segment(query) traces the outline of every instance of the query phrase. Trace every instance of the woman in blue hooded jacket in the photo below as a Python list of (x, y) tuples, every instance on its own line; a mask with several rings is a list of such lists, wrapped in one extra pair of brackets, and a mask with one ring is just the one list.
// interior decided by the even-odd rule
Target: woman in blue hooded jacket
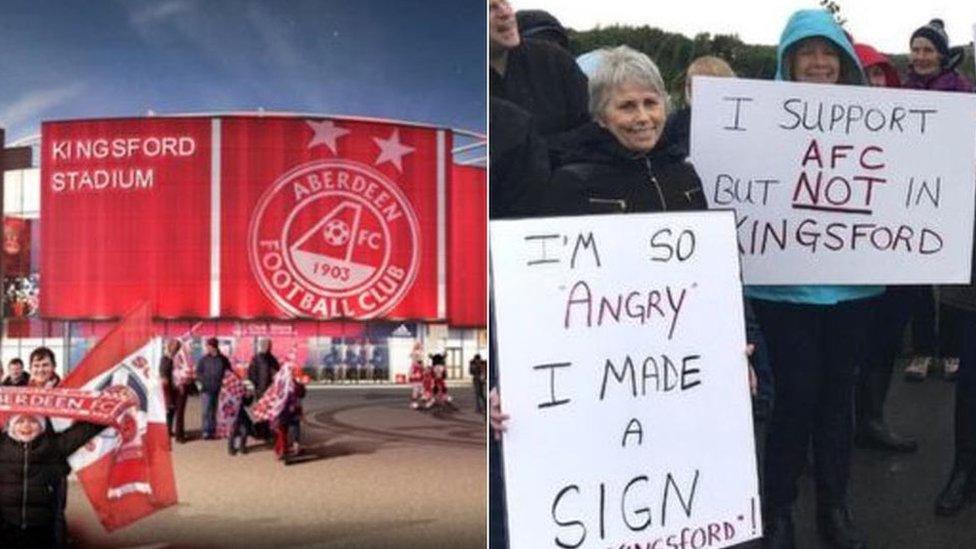
[[(853, 434), (852, 398), (857, 368), (864, 358), (871, 298), (883, 292), (882, 286), (837, 286), (751, 286), (746, 288), (766, 336), (775, 380), (775, 401), (765, 451), (765, 534), (767, 547), (794, 547), (792, 507), (797, 495), (797, 485), (812, 439), (816, 472), (818, 533), (834, 547), (861, 548), (866, 546), (856, 530), (848, 503), (849, 475)], [(777, 80), (815, 83), (861, 85), (866, 81), (851, 43), (829, 13), (822, 10), (802, 10), (793, 14), (782, 34), (778, 50)]]

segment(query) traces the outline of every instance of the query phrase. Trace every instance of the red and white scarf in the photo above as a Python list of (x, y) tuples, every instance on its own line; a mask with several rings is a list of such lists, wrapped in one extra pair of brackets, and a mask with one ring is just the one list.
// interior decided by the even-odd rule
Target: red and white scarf
[(268, 421), (277, 421), (295, 390), (295, 381), (293, 375), (292, 368), (287, 363), (277, 372), (271, 385), (259, 401), (250, 410), (251, 417), (255, 422)]
[(132, 391), (125, 387), (111, 387), (102, 392), (89, 390), (56, 388), (30, 387), (2, 387), (0, 391), (0, 415), (18, 415), (22, 414), (63, 418), (116, 427), (121, 432), (132, 431), (131, 416), (128, 411), (138, 405), (138, 399)]
[(173, 382), (176, 387), (181, 387), (191, 382), (195, 379), (195, 370), (189, 355), (188, 349), (190, 342), (189, 338), (180, 339), (181, 344), (179, 348), (172, 359), (173, 361)]
[(239, 413), (242, 401), (246, 393), (246, 391), (243, 381), (235, 374), (231, 371), (227, 371), (224, 376), (221, 389), (218, 398), (217, 416), (215, 433), (218, 438), (226, 438), (230, 436), (234, 421)]

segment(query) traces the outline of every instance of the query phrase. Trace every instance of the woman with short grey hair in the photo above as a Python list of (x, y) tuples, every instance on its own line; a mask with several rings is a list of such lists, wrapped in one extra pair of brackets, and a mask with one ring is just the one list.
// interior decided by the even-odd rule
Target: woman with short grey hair
[(634, 83), (652, 90), (665, 100), (665, 106), (668, 111), (668, 96), (664, 81), (656, 64), (647, 56), (627, 46), (621, 46), (613, 48), (602, 48), (599, 63), (589, 77), (589, 110), (594, 119), (601, 115), (610, 99), (611, 90), (625, 83)]
[(668, 97), (659, 69), (646, 55), (626, 46), (601, 50), (600, 61), (589, 81), (589, 109), (594, 121), (580, 129), (562, 153), (561, 166), (554, 174), (542, 209), (553, 215), (692, 210), (706, 209), (701, 182), (682, 150), (667, 145), (661, 139), (668, 111)]

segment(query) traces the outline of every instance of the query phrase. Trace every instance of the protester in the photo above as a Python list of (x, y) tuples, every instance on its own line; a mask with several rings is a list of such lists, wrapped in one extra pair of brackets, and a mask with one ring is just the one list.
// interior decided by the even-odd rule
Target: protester
[(489, 143), (489, 218), (494, 219), (531, 216), (538, 214), (541, 200), (550, 176), (550, 163), (546, 144), (535, 130), (531, 116), (527, 112), (511, 102), (492, 96), (490, 100), (489, 125), (491, 136)]
[(942, 19), (932, 19), (929, 23), (919, 28), (911, 35), (910, 46), (910, 59), (908, 72), (904, 82), (906, 88), (946, 91), (973, 92), (973, 84), (956, 69), (964, 59), (964, 50), (958, 47), (950, 49), (948, 37)]
[[(973, 501), (976, 494), (976, 340), (972, 337), (976, 330), (976, 276), (967, 287), (942, 287), (940, 293), (940, 303), (946, 306), (955, 322), (952, 340), (959, 344), (958, 374), (954, 418), (954, 462), (946, 485), (937, 497), (935, 508), (937, 515), (955, 515), (967, 504)], [(916, 30), (911, 39), (911, 69), (905, 85), (909, 87), (949, 91), (973, 92), (973, 85), (955, 69), (963, 60), (963, 51), (959, 48), (948, 48), (948, 39), (941, 20), (933, 19), (929, 24)], [(947, 374), (951, 375), (952, 365), (947, 362)]]
[(469, 363), (469, 373), (471, 377), (473, 390), (476, 398), (476, 413), (483, 413), (486, 407), (485, 396), (485, 385), (487, 373), (486, 370), (486, 363), (482, 358), (480, 354), (476, 354)]
[[(884, 407), (895, 361), (901, 348), (904, 329), (913, 312), (914, 305), (923, 301), (927, 292), (929, 314), (927, 321), (934, 323), (931, 286), (891, 286), (870, 305), (873, 319), (868, 323), (869, 350), (857, 375), (855, 406), (855, 444), (861, 447), (868, 447), (891, 452), (913, 452), (917, 450), (917, 443), (892, 432), (884, 417)], [(864, 70), (868, 83), (876, 87), (901, 87), (896, 70), (888, 58), (868, 44), (854, 44), (854, 50)], [(925, 326), (930, 333), (933, 326)], [(923, 315), (915, 314), (917, 320)]]
[(935, 511), (937, 515), (948, 516), (956, 514), (973, 501), (976, 494), (976, 340), (973, 336), (976, 332), (976, 276), (972, 276), (969, 286), (943, 287), (940, 296), (943, 303), (952, 307), (958, 312), (956, 326), (960, 335), (959, 373), (956, 383), (956, 397), (954, 413), (954, 460), (948, 480), (936, 500)]
[(168, 433), (171, 437), (174, 436), (173, 423), (176, 408), (177, 394), (176, 386), (173, 380), (173, 374), (174, 364), (173, 360), (181, 345), (179, 339), (170, 339), (166, 345), (158, 369), (158, 373), (162, 387), (166, 406), (166, 416)]
[(660, 142), (667, 114), (667, 92), (657, 66), (645, 55), (625, 46), (607, 50), (601, 65), (589, 82), (589, 108), (594, 121), (579, 130), (574, 140), (567, 144), (564, 165), (553, 174), (542, 208), (543, 212), (554, 215), (689, 210), (701, 210), (707, 208), (700, 180), (681, 149)]
[(202, 404), (202, 421), (203, 439), (213, 439), (215, 435), (217, 403), (225, 372), (231, 369), (229, 360), (220, 352), (217, 338), (208, 338), (205, 345), (205, 354), (196, 364), (196, 377), (200, 386), (200, 393)]
[(520, 38), (514, 11), (507, 0), (489, 0), (489, 85), (490, 95), (510, 101), (527, 111), (533, 118), (536, 129), (545, 140), (554, 159), (562, 141), (570, 137), (573, 130), (588, 121), (586, 106), (586, 79), (569, 53), (547, 42)]
[[(681, 109), (670, 113), (667, 118), (661, 140), (662, 146), (680, 150), (683, 155), (690, 155), (690, 138), (691, 110), (693, 90), (692, 86), (693, 76), (736, 77), (735, 72), (725, 60), (714, 56), (702, 56), (692, 61), (685, 72), (683, 92), (686, 105)], [(744, 299), (745, 320), (749, 345), (751, 371), (750, 385), (753, 396), (753, 416), (757, 424), (768, 419), (774, 396), (773, 377), (769, 363), (767, 346), (749, 299)], [(601, 56), (598, 62), (603, 62)]]
[(599, 48), (583, 53), (576, 57), (576, 64), (588, 79), (592, 77), (602, 62), (604, 54), (608, 51), (608, 48)]
[(24, 370), (24, 366), (23, 361), (19, 358), (12, 358), (8, 364), (7, 373), (4, 377), (0, 385), (5, 386), (25, 386), (28, 384), (29, 376)]
[(37, 348), (30, 354), (29, 363), (30, 376), (27, 385), (33, 387), (51, 388), (56, 387), (60, 384), (61, 380), (55, 371), (56, 367), (56, 360), (53, 351), (49, 348), (41, 346)]
[(569, 48), (569, 40), (567, 31), (557, 18), (547, 11), (541, 10), (520, 10), (515, 13), (519, 33), (522, 38), (529, 38), (548, 42), (555, 45), (568, 52)]
[(953, 381), (959, 369), (959, 347), (956, 311), (953, 307), (940, 304), (936, 297), (935, 286), (903, 286), (899, 287), (911, 324), (912, 355), (903, 372), (904, 380), (912, 382), (924, 382), (938, 366), (937, 358), (941, 358), (943, 378), (947, 381)]
[(682, 109), (675, 111), (668, 117), (662, 139), (666, 143), (673, 144), (684, 150), (686, 154), (690, 152), (690, 135), (692, 92), (692, 81), (695, 76), (736, 77), (735, 73), (726, 61), (718, 57), (712, 56), (704, 56), (694, 59), (686, 70), (683, 91), (685, 105)]
[[(905, 88), (955, 92), (974, 92), (973, 84), (956, 69), (964, 58), (964, 50), (958, 47), (950, 49), (948, 37), (942, 19), (932, 19), (929, 23), (914, 31), (910, 39), (909, 67), (904, 83)], [(939, 310), (939, 339), (941, 353), (944, 357), (944, 372), (947, 379), (952, 379), (959, 369), (958, 346), (965, 343), (956, 339), (955, 335), (960, 333), (956, 325), (956, 317), (954, 309)], [(905, 371), (906, 378), (919, 381), (926, 378), (931, 362), (927, 355), (912, 361)], [(931, 330), (935, 323), (924, 326), (924, 330)], [(922, 302), (927, 307), (930, 300)]]
[(860, 43), (854, 43), (854, 50), (862, 66), (869, 85), (876, 87), (898, 88), (901, 87), (900, 80), (897, 70), (887, 56), (879, 52), (871, 45)]
[(60, 530), (63, 526), (60, 486), (65, 485), (70, 467), (67, 462), (68, 457), (106, 427), (79, 421), (61, 433), (53, 432), (46, 417), (16, 414), (8, 418), (5, 431), (0, 437), (0, 547), (7, 549), (28, 549), (64, 546)]
[[(661, 138), (667, 114), (667, 93), (658, 68), (647, 56), (626, 46), (603, 50), (600, 64), (589, 80), (589, 109), (594, 121), (579, 129), (567, 148), (567, 163), (554, 173), (542, 206), (543, 214), (559, 215), (694, 210), (707, 209), (700, 179), (680, 148), (661, 142)], [(500, 451), (498, 443), (510, 417), (503, 413), (497, 387), (492, 387), (489, 397), (489, 414), (493, 437), (489, 450), (491, 495), (489, 504), (492, 510), (490, 524), (493, 540), (507, 538), (504, 522), (504, 483), (500, 473)], [(750, 376), (750, 385), (754, 390), (754, 377)]]
[[(775, 401), (765, 451), (764, 533), (768, 547), (795, 547), (792, 508), (797, 495), (797, 480), (805, 464), (812, 437), (817, 494), (817, 525), (820, 535), (837, 548), (860, 548), (866, 546), (855, 526), (849, 503), (849, 478), (852, 438), (852, 401), (857, 366), (863, 364), (870, 299), (884, 290), (876, 286), (749, 286), (745, 291), (752, 299), (768, 345), (776, 385)], [(777, 80), (826, 84), (862, 84), (866, 81), (851, 43), (829, 13), (823, 10), (801, 10), (793, 14), (783, 31), (777, 53)]]

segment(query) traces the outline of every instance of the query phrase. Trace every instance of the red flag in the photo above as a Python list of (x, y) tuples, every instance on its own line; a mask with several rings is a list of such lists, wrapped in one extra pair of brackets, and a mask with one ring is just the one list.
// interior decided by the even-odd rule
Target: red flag
[(156, 377), (151, 375), (150, 366), (158, 362), (159, 346), (152, 339), (151, 311), (148, 304), (143, 304), (131, 312), (97, 344), (62, 382), (62, 387), (102, 390), (115, 385), (123, 385), (133, 390), (140, 399), (135, 428), (123, 436), (113, 429), (106, 430), (73, 455), (69, 461), (76, 471), (85, 491), (103, 526), (110, 531), (123, 527), (177, 501), (177, 496), (165, 416), (164, 395)]

